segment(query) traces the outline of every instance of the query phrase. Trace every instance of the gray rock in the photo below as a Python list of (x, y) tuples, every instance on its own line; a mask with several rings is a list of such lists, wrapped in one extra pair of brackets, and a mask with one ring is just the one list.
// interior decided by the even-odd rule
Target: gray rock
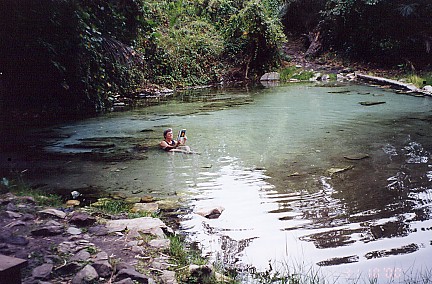
[(133, 280), (131, 278), (127, 278), (120, 281), (112, 283), (114, 284), (134, 284)]
[(81, 265), (76, 262), (70, 262), (66, 264), (57, 268), (55, 271), (56, 274), (64, 276), (65, 275), (75, 275), (82, 267), (82, 265)]
[(277, 72), (268, 72), (261, 76), (260, 81), (275, 81), (280, 80), (280, 74)]
[(35, 229), (31, 231), (32, 234), (36, 236), (52, 236), (62, 234), (64, 229), (63, 228), (62, 226), (51, 226), (47, 225), (49, 226), (43, 226)]
[(215, 207), (197, 208), (194, 212), (199, 215), (200, 215), (209, 219), (215, 219), (219, 217), (222, 213), (224, 211), (224, 207), (220, 206), (215, 206)]
[(170, 247), (170, 240), (168, 239), (153, 239), (155, 240), (151, 240), (149, 243), (150, 246), (159, 249), (169, 249)]
[(149, 283), (154, 283), (154, 281), (150, 278), (138, 272), (134, 269), (123, 269), (119, 271), (115, 279), (115, 281), (119, 281), (123, 280), (127, 278), (131, 278), (131, 279), (139, 282), (140, 283), (148, 284)]
[(85, 261), (89, 260), (91, 255), (90, 254), (87, 250), (84, 249), (79, 251), (75, 255), (71, 257), (70, 261)]
[(97, 225), (99, 226), (90, 227), (88, 230), (89, 233), (96, 236), (103, 236), (109, 234), (109, 230), (104, 226), (102, 225)]
[(165, 236), (162, 229), (167, 227), (161, 220), (157, 218), (147, 217), (140, 217), (142, 218), (114, 220), (111, 220), (106, 223), (106, 226), (110, 232), (120, 232), (124, 231), (128, 229), (129, 236), (136, 237), (140, 236), (140, 233), (151, 234), (161, 238)]
[(109, 257), (107, 253), (103, 251), (99, 252), (97, 255), (96, 253), (95, 259), (96, 261), (109, 260)]
[(70, 227), (67, 229), (67, 233), (71, 235), (80, 235), (82, 233), (81, 229), (74, 227)]
[(166, 270), (162, 272), (161, 278), (163, 282), (163, 283), (168, 284), (177, 284), (175, 273), (174, 271), (170, 271)]
[(32, 277), (36, 279), (40, 279), (45, 280), (49, 279), (50, 276), (53, 269), (53, 264), (43, 264), (33, 269), (32, 273)]
[(48, 215), (57, 217), (61, 219), (64, 219), (66, 217), (66, 213), (62, 211), (55, 209), (54, 209), (50, 208), (52, 209), (47, 209), (39, 211), (40, 214), (44, 215)]
[(107, 278), (109, 278), (111, 275), (113, 271), (113, 268), (111, 264), (106, 260), (100, 260), (102, 261), (97, 261), (91, 265), (95, 268), (95, 269), (100, 277)]
[(93, 217), (86, 213), (80, 212), (74, 212), (72, 216), (69, 221), (71, 223), (77, 225), (75, 226), (84, 227), (89, 226), (95, 223), (96, 222), (96, 218)]
[(15, 212), (11, 211), (6, 211), (6, 215), (7, 214), (9, 218), (18, 218), (22, 217), (22, 214), (20, 213)]
[(78, 284), (91, 283), (92, 281), (96, 281), (99, 277), (99, 276), (94, 268), (90, 265), (86, 265), (83, 269), (78, 272), (72, 280), (72, 284)]

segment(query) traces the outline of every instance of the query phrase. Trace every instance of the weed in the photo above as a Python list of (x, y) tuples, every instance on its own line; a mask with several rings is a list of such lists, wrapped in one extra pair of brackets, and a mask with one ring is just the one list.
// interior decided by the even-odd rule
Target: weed
[(132, 205), (122, 200), (115, 200), (107, 198), (101, 198), (95, 203), (91, 204), (91, 206), (96, 208), (99, 209), (97, 210), (106, 214), (118, 214), (128, 212), (131, 208)]

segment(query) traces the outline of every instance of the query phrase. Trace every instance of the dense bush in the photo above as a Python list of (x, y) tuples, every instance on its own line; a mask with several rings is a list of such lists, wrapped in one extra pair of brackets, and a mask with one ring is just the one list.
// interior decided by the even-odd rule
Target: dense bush
[(284, 10), (284, 23), (287, 31), (298, 34), (314, 35), (309, 40), (317, 39), (322, 45), (321, 51), (333, 50), (342, 55), (357, 59), (375, 62), (382, 64), (394, 66), (402, 64), (406, 64), (410, 66), (423, 68), (432, 63), (432, 20), (430, 16), (432, 12), (432, 2), (427, 0), (348, 0), (344, 1), (334, 0), (286, 0)]

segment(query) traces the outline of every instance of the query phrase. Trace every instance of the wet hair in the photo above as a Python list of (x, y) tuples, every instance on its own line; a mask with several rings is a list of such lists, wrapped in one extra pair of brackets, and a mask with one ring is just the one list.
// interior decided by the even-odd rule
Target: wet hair
[(166, 138), (166, 136), (168, 132), (172, 132), (172, 130), (173, 129), (170, 128), (166, 129), (163, 133), (164, 138)]

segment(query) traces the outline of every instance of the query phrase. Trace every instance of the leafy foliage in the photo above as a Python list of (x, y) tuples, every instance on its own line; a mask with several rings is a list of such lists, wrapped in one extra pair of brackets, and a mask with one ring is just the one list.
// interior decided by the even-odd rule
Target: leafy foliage
[[(286, 0), (284, 8), (284, 21), (287, 31), (298, 34), (307, 34), (317, 30), (325, 50), (333, 50), (352, 58), (373, 61), (382, 64), (396, 65), (405, 62), (412, 66), (424, 67), (432, 62), (431, 46), (432, 42), (432, 19), (428, 16), (432, 11), (432, 2), (425, 0), (347, 0), (343, 1), (335, 0)], [(307, 11), (312, 11), (308, 15)]]
[(278, 63), (280, 47), (285, 38), (282, 31), (282, 27), (278, 19), (270, 16), (273, 11), (266, 7), (262, 1), (251, 0), (246, 2), (238, 14), (232, 15), (224, 32), (225, 38), (227, 43), (226, 48), (226, 53), (236, 65), (242, 66), (244, 70), (247, 79), (250, 71), (256, 74), (262, 73), (265, 70), (275, 66)]

